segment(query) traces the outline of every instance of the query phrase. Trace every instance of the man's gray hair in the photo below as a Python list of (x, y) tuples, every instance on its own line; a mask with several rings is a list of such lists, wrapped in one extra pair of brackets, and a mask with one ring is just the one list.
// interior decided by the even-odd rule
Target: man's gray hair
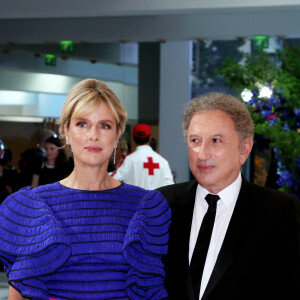
[(210, 110), (218, 110), (223, 112), (227, 114), (233, 121), (236, 129), (240, 136), (241, 143), (245, 138), (249, 138), (253, 139), (254, 133), (254, 126), (253, 121), (246, 105), (242, 101), (235, 97), (231, 95), (223, 93), (216, 92), (212, 92), (197, 97), (191, 100), (186, 106), (183, 115), (183, 128), (184, 138), (187, 142), (187, 134), (190, 123), (192, 118), (194, 114), (204, 112)]

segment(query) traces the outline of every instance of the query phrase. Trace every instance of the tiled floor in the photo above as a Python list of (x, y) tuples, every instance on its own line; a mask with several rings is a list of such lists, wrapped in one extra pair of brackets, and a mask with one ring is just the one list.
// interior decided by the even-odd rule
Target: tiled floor
[(7, 278), (4, 272), (0, 272), (0, 300), (7, 300), (8, 298), (8, 287)]

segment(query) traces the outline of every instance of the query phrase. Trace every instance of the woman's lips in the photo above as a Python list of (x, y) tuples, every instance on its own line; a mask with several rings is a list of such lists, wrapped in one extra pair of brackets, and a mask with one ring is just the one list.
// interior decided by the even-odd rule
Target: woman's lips
[(102, 148), (94, 146), (91, 146), (83, 148), (90, 152), (99, 152), (103, 149)]

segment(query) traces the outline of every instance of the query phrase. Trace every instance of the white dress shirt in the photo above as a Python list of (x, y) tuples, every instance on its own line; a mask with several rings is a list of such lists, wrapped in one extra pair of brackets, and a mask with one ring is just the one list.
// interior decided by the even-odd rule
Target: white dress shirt
[[(218, 194), (220, 199), (217, 203), (217, 210), (213, 230), (209, 247), (203, 272), (200, 291), (199, 300), (202, 298), (218, 256), (220, 250), (236, 203), (241, 186), (242, 181), (240, 172), (237, 179), (230, 185), (220, 192)], [(201, 224), (208, 207), (208, 205), (205, 199), (206, 195), (210, 192), (198, 185), (196, 192), (195, 202), (189, 244), (189, 263), (191, 263), (192, 256), (195, 246)]]

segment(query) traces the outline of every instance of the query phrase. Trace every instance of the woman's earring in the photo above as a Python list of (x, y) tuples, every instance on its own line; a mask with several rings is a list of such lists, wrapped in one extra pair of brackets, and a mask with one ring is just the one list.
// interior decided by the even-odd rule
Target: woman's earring
[(114, 152), (113, 157), (114, 155), (113, 159), (113, 163), (116, 164), (116, 152), (117, 146), (114, 147)]

